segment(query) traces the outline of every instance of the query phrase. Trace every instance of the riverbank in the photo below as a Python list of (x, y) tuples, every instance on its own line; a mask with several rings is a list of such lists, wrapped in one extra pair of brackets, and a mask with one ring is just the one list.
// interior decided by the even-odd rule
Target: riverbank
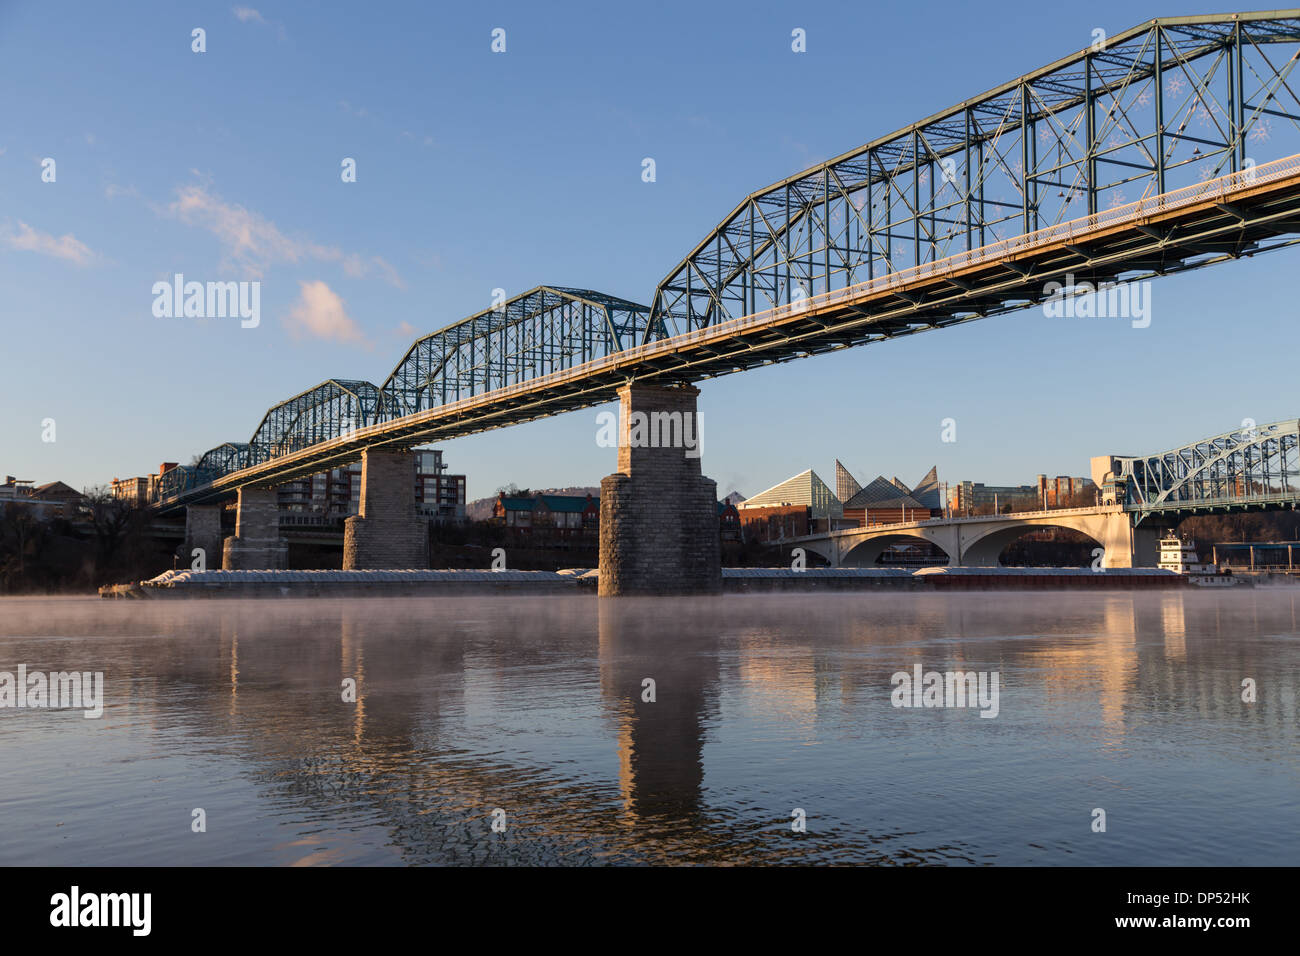
[[(558, 571), (412, 570), (356, 571), (321, 570), (243, 571), (170, 571), (138, 583), (100, 588), (102, 598), (122, 599), (192, 597), (320, 597), (452, 595), (510, 592), (527, 594), (596, 592), (600, 572), (592, 569), (567, 569)], [(1184, 588), (1189, 584), (1184, 576), (1158, 569), (1002, 568), (813, 568), (797, 571), (787, 568), (724, 568), (721, 573), (724, 593), (791, 591), (797, 592), (883, 590), (1044, 590)]]

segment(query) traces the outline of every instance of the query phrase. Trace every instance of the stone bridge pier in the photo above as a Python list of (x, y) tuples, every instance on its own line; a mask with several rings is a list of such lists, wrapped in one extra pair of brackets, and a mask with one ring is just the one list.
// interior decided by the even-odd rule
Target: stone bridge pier
[(216, 570), (222, 568), (224, 543), (221, 526), (223, 505), (191, 505), (186, 506), (186, 520), (183, 550), (186, 567), (192, 565), (194, 549), (202, 549), (204, 553), (204, 562), (207, 570)]
[(617, 472), (602, 479), (599, 543), (599, 595), (720, 593), (721, 589), (720, 550), (715, 482), (701, 475), (697, 388), (688, 385), (667, 387), (630, 383), (619, 389), (620, 410)]
[(236, 526), (236, 535), (225, 539), (222, 568), (226, 570), (283, 570), (287, 562), (287, 542), (280, 536), (278, 494), (274, 487), (243, 486), (238, 489)]
[(410, 450), (368, 449), (363, 450), (359, 513), (345, 521), (343, 570), (424, 569), (428, 567), (428, 522), (418, 515), (415, 498), (416, 456)]

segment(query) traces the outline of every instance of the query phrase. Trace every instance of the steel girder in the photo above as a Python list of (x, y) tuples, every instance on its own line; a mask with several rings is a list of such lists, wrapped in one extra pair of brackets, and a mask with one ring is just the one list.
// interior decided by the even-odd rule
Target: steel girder
[(649, 307), (599, 292), (555, 286), (540, 286), (416, 341), (381, 387), (403, 416), (601, 358), (637, 344), (644, 334)]
[(158, 478), (157, 491), (158, 500), (167, 500), (172, 499), (200, 485), (206, 484), (220, 476), (215, 474), (205, 475), (197, 469), (187, 466), (179, 466), (165, 472)]
[(1293, 71), (1300, 56), (1300, 9), (1267, 13), (1152, 20), (947, 110), (748, 196), (659, 284), (643, 342), (684, 333), (840, 288), (1300, 152), (1300, 101)]
[(1245, 427), (1152, 456), (1117, 458), (1116, 476), (1125, 479), (1129, 507), (1135, 510), (1162, 510), (1177, 506), (1215, 506), (1230, 502), (1249, 504), (1252, 499), (1300, 498), (1300, 421), (1289, 420), (1270, 424)]
[(399, 411), (388, 396), (372, 383), (358, 380), (331, 379), (273, 407), (267, 412), (248, 443), (245, 466), (250, 466), (297, 451), (315, 444), (348, 435), (356, 430), (399, 415)]
[(227, 442), (207, 451), (201, 458), (196, 468), (200, 474), (214, 478), (245, 467), (249, 464), (249, 445), (245, 443), (231, 443)]
[(245, 443), (224, 443), (203, 454), (195, 466), (180, 466), (164, 473), (159, 479), (157, 490), (159, 500), (168, 500), (199, 486), (207, 484), (229, 473), (245, 468), (250, 464), (249, 445)]

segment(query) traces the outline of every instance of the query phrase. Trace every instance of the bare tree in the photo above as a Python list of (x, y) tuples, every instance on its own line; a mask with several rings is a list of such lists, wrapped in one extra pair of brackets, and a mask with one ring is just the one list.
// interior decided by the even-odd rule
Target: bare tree
[(21, 581), (27, 574), (27, 552), (39, 552), (41, 542), (48, 534), (48, 525), (36, 512), (34, 508), (19, 504), (9, 504), (0, 514), (0, 575), (8, 586)]
[(100, 485), (84, 489), (86, 503), (89, 508), (96, 539), (96, 570), (101, 573), (109, 569), (119, 553), (130, 529), (141, 518), (143, 513), (134, 502), (115, 497), (107, 486)]

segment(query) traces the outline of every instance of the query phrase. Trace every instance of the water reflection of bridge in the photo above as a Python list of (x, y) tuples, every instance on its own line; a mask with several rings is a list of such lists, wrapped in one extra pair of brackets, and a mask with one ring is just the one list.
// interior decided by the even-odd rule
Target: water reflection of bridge
[[(826, 744), (868, 725), (886, 749), (930, 732), (887, 706), (890, 673), (920, 657), (935, 667), (992, 668), (1020, 676), (1003, 689), (1002, 720), (1017, 721), (1017, 709), (1082, 708), (1096, 717), (1061, 733), (1117, 750), (1148, 724), (1240, 712), (1239, 679), (1256, 671), (1251, 648), (1214, 645), (1215, 666), (1198, 663), (1207, 635), (1232, 634), (1242, 613), (1256, 613), (1259, 630), (1296, 631), (1296, 600), (1259, 609), (1207, 595), (1113, 595), (1066, 610), (1055, 601), (1027, 603), (1017, 626), (1037, 639), (1004, 637), (1005, 605), (996, 598), (889, 597), (889, 629), (840, 613), (819, 613), (827, 598), (704, 602), (683, 607), (671, 635), (652, 604), (554, 600), (500, 609), (464, 601), (439, 602), (437, 625), (428, 601), (395, 602), (378, 614), (376, 603), (219, 605), (219, 619), (196, 627), (188, 611), (149, 608), (167, 643), (142, 645), (142, 670), (156, 673), (156, 703), (197, 738), (239, 756), (276, 811), (311, 819), (316, 828), (374, 826), (408, 862), (741, 862), (970, 860), (962, 845), (916, 846), (905, 836), (828, 812), (814, 818), (811, 840), (789, 833), (789, 812), (799, 798), (779, 773), (750, 794), (736, 780), (765, 780), (760, 768), (741, 769), (727, 749), (709, 751), (724, 714), (747, 715), (746, 733), (778, 735), (791, 746)], [(1273, 690), (1242, 716), (1262, 730), (1261, 746), (1293, 738), (1296, 701)], [(338, 685), (351, 675), (361, 690), (355, 706), (341, 703)], [(490, 833), (490, 812), (500, 806), (509, 814), (506, 834)], [(642, 701), (643, 678), (656, 679), (656, 702)], [(866, 793), (882, 785), (861, 768)], [(1187, 639), (1193, 614), (1200, 638)]]

